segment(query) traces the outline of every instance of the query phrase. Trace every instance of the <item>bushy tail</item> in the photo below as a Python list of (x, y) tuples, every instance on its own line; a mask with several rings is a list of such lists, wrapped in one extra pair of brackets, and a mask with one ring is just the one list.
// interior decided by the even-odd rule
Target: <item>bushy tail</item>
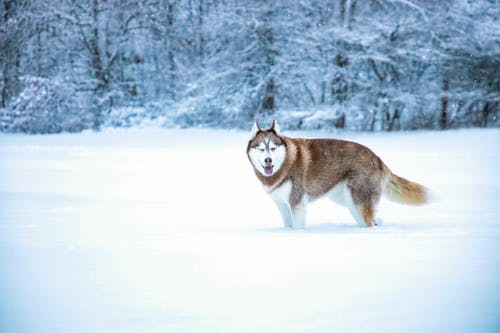
[(383, 187), (383, 192), (386, 197), (392, 201), (405, 204), (414, 205), (420, 205), (429, 203), (429, 190), (423, 186), (396, 175), (391, 172), (388, 168), (384, 166), (385, 184)]

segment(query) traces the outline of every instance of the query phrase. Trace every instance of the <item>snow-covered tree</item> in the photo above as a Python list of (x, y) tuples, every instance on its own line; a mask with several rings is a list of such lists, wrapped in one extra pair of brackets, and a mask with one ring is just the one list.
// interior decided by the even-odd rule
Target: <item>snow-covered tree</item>
[[(46, 0), (3, 0), (0, 4), (0, 120), (4, 129), (20, 129), (16, 117), (25, 117), (22, 110), (40, 108), (37, 123), (48, 122), (44, 128), (52, 132), (54, 120), (63, 129), (139, 124), (141, 119), (167, 126), (205, 126), (248, 127), (254, 118), (267, 121), (279, 117), (284, 128), (344, 128), (357, 130), (384, 131), (426, 128), (439, 129), (473, 126), (500, 126), (500, 46), (498, 39), (500, 8), (495, 0), (451, 0), (437, 1), (415, 0), (305, 0), (301, 1), (231, 0)], [(21, 101), (32, 95), (36, 86), (65, 87), (66, 97), (51, 97), (54, 116), (39, 97), (27, 109)], [(77, 106), (73, 111), (63, 105), (55, 106), (56, 101)], [(78, 126), (74, 125), (77, 118), (81, 120)]]

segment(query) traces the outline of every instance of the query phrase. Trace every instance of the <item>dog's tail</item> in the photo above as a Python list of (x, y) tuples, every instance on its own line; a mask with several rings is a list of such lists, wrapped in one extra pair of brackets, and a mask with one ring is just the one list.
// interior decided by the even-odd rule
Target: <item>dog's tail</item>
[(422, 205), (430, 202), (430, 191), (425, 187), (417, 183), (408, 180), (392, 173), (388, 167), (384, 165), (383, 170), (384, 175), (383, 194), (392, 201), (405, 204), (414, 205)]

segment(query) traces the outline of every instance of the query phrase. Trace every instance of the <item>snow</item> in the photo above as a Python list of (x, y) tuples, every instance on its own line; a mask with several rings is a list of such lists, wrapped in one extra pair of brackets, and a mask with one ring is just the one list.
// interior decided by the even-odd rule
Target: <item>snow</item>
[(0, 331), (12, 333), (102, 332), (500, 332), (500, 205), (500, 129), (458, 131), (362, 134), (350, 133), (286, 132), (291, 136), (333, 136), (358, 141), (370, 147), (398, 174), (431, 187), (438, 198), (434, 204), (416, 208), (383, 201), (379, 210), (385, 226), (371, 229), (359, 228), (345, 209), (326, 200), (311, 204), (305, 230), (283, 230), (278, 210), (260, 187), (245, 154), (248, 132), (216, 130), (123, 129), (48, 136), (0, 135)]

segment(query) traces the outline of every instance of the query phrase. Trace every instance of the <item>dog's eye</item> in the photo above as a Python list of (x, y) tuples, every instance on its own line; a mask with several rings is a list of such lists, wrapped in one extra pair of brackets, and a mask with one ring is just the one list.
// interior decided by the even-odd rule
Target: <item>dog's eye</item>
[(260, 151), (263, 152), (266, 150), (263, 148), (256, 148)]
[(270, 148), (271, 151), (275, 151), (276, 149), (276, 147), (274, 147)]

